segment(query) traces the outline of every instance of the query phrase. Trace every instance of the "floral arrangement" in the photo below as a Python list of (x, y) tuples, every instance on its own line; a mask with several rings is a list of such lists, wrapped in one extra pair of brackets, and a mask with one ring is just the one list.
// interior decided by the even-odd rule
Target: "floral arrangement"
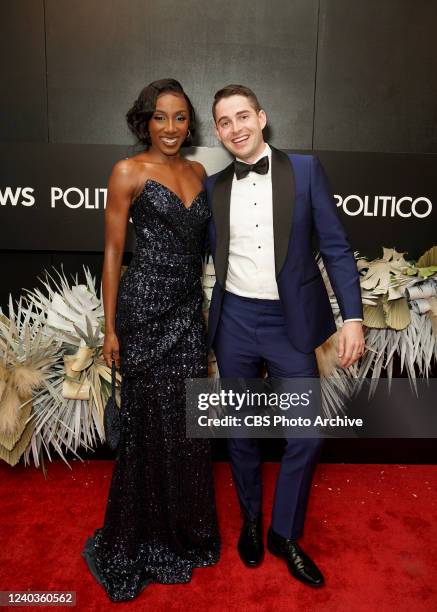
[[(79, 283), (77, 275), (70, 286), (63, 271), (57, 273), (56, 279), (47, 272), (40, 288), (25, 292), (15, 304), (9, 298), (8, 313), (0, 312), (0, 458), (13, 466), (23, 457), (26, 465), (33, 459), (35, 466), (45, 468), (45, 457), (51, 460), (54, 453), (68, 464), (66, 453), (72, 453), (80, 459), (79, 448), (92, 449), (104, 441), (103, 413), (110, 391), (111, 374), (102, 357), (104, 333), (104, 315), (101, 297), (97, 295), (95, 280), (88, 269), (84, 268), (85, 282)], [(315, 351), (322, 379), (323, 409), (328, 416), (342, 412), (343, 401), (355, 392), (360, 380), (370, 377), (372, 393), (384, 369), (388, 378), (392, 376), (394, 355), (399, 355), (401, 371), (405, 370), (414, 387), (416, 376), (427, 377), (437, 359), (437, 247), (433, 247), (415, 262), (404, 260), (404, 254), (384, 247), (382, 258), (369, 261), (356, 255), (362, 291), (366, 345), (367, 350), (362, 359), (346, 371), (337, 366), (337, 333)], [(215, 278), (214, 267), (210, 258), (204, 265), (203, 279), (205, 316), (208, 309)], [(319, 256), (319, 266), (327, 287), (338, 328), (342, 325), (339, 309), (322, 261)], [(213, 357), (210, 366), (210, 375), (219, 376)], [(121, 379), (117, 373), (118, 393)]]

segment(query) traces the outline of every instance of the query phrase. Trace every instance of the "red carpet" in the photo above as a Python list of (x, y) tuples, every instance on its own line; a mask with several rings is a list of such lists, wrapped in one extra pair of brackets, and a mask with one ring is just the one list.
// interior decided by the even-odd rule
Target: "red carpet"
[[(437, 611), (437, 470), (432, 466), (368, 465), (319, 465), (315, 477), (303, 545), (324, 572), (327, 584), (323, 589), (313, 590), (302, 585), (289, 576), (284, 563), (267, 553), (263, 566), (254, 570), (246, 569), (238, 559), (235, 544), (239, 532), (240, 518), (228, 464), (216, 464), (217, 497), (223, 542), (222, 558), (216, 567), (196, 570), (189, 585), (149, 585), (134, 602), (112, 604), (89, 572), (80, 554), (86, 537), (102, 522), (112, 467), (109, 461), (75, 462), (71, 471), (60, 461), (48, 466), (48, 481), (34, 468), (0, 466), (1, 509), (0, 514), (0, 590), (76, 590), (78, 611), (108, 610), (116, 606), (121, 609), (162, 611), (194, 609), (200, 611), (280, 611), (284, 610), (354, 612)], [(277, 465), (268, 463), (265, 467), (265, 515), (268, 520)], [(39, 611), (57, 608), (39, 607)]]

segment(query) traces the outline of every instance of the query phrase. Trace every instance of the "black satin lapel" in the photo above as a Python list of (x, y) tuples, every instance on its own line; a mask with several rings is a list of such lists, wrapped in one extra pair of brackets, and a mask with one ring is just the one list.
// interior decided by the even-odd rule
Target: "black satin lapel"
[(292, 164), (287, 155), (281, 151), (271, 147), (272, 151), (272, 188), (273, 210), (274, 249), (275, 253), (275, 269), (277, 278), (285, 262), (287, 254), (292, 225), (292, 221), (295, 204), (295, 180)]
[(234, 169), (233, 162), (220, 173), (216, 181), (213, 189), (212, 198), (212, 209), (216, 232), (215, 272), (218, 283), (224, 288), (227, 274), (229, 249), (230, 229), (230, 201)]

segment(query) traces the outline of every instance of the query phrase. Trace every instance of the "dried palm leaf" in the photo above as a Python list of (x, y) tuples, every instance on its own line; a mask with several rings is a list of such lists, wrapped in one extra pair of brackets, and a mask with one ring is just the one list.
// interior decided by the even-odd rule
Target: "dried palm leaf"
[(411, 322), (410, 313), (407, 301), (402, 297), (398, 299), (390, 301), (384, 299), (382, 303), (386, 322), (386, 326), (396, 330), (400, 330), (405, 329)]
[[(0, 361), (2, 365), (3, 394), (0, 403), (0, 438), (1, 454), (6, 460), (17, 461), (26, 448), (22, 443), (23, 434), (32, 435), (34, 427), (25, 425), (36, 416), (41, 407), (50, 395), (51, 382), (54, 370), (61, 354), (61, 344), (54, 338), (49, 338), (43, 334), (40, 322), (34, 310), (20, 298), (15, 308), (10, 296), (8, 317), (2, 313), (0, 320)], [(63, 400), (59, 396), (54, 401)], [(21, 454), (16, 454), (19, 447)]]
[(14, 430), (10, 432), (4, 431), (0, 433), (0, 446), (3, 446), (8, 452), (13, 450), (13, 449), (21, 438), (32, 410), (32, 402), (28, 402), (27, 404), (20, 408), (17, 412), (17, 422), (16, 426)]
[(0, 458), (13, 467), (17, 464), (29, 445), (31, 440), (34, 428), (33, 422), (26, 425), (24, 420), (24, 427), (18, 439), (12, 443), (10, 438), (4, 437), (5, 443), (0, 442)]
[(84, 267), (86, 284), (78, 284), (78, 278), (72, 279), (77, 284), (70, 287), (64, 272), (55, 271), (59, 278), (58, 283), (46, 270), (44, 279), (40, 279), (46, 290), (46, 294), (38, 288), (32, 291), (26, 290), (26, 297), (39, 313), (39, 317), (44, 326), (44, 330), (47, 335), (55, 335), (68, 345), (79, 346), (82, 337), (93, 338), (93, 343), (100, 346), (103, 342), (102, 323), (104, 314), (102, 303), (96, 292), (95, 281), (88, 269)]
[(420, 257), (416, 263), (417, 268), (425, 268), (431, 266), (437, 266), (437, 246), (433, 246), (428, 250)]
[(363, 321), (365, 326), (369, 328), (382, 329), (387, 327), (383, 305), (381, 297), (375, 306), (370, 306), (366, 304), (363, 305), (363, 314), (364, 318)]
[(434, 334), (436, 338), (436, 343), (437, 341), (437, 297), (434, 297), (427, 300), (429, 305), (430, 309), (427, 314), (428, 317), (431, 323)]
[(361, 282), (362, 289), (372, 290), (374, 295), (383, 295), (387, 293), (390, 285), (391, 269), (389, 262), (382, 260), (376, 260), (369, 263), (369, 267), (367, 272)]
[(360, 362), (357, 373), (359, 386), (366, 377), (371, 376), (371, 384), (369, 390), (369, 396), (373, 395), (382, 371), (384, 369), (390, 382), (392, 375), (393, 358), (395, 354), (399, 356), (401, 373), (405, 371), (410, 381), (412, 388), (416, 389), (415, 377), (428, 377), (437, 358), (437, 344), (430, 318), (426, 316), (422, 316), (410, 311), (411, 321), (409, 326), (400, 331), (389, 329), (367, 329), (365, 337), (367, 350)]

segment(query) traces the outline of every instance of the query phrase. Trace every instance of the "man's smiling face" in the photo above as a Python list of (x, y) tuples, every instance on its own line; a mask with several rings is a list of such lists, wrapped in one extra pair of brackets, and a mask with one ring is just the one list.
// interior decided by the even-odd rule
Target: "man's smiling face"
[(215, 118), (216, 124), (215, 129), (217, 137), (225, 147), (229, 151), (236, 157), (240, 158), (248, 163), (252, 163), (263, 151), (265, 146), (262, 131), (266, 124), (266, 113), (262, 110), (257, 111), (253, 106), (250, 99), (242, 95), (233, 95), (222, 99), (217, 104), (215, 108)]

